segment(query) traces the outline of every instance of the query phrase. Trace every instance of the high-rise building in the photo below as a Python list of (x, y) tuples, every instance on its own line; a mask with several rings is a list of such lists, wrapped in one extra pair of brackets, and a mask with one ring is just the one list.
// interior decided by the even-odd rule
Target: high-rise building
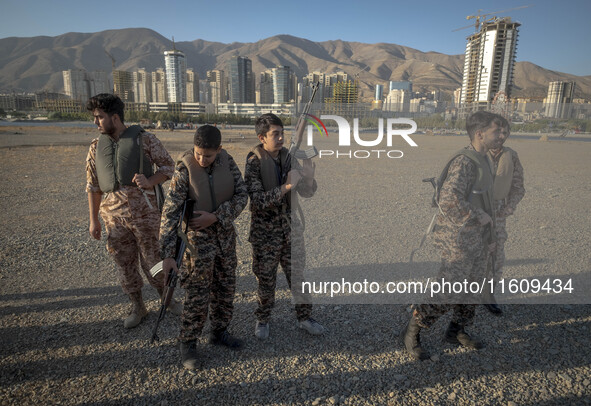
[(575, 85), (575, 82), (557, 81), (549, 83), (548, 91), (545, 103), (545, 116), (551, 118), (567, 119), (571, 117), (571, 110)]
[(315, 83), (319, 82), (319, 87), (315, 96), (314, 104), (320, 104), (324, 102), (325, 97), (330, 97), (332, 94), (325, 95), (324, 86), (326, 73), (315, 71), (310, 73), (302, 78), (301, 94), (300, 103), (306, 103), (310, 99), (312, 90), (311, 86)]
[(67, 70), (62, 72), (63, 74), (64, 86), (64, 91), (71, 99), (78, 100), (85, 102), (91, 97), (100, 93), (111, 93), (107, 73), (103, 71), (88, 72), (84, 70)]
[(382, 100), (383, 96), (383, 85), (379, 84), (378, 83), (375, 87), (375, 93), (374, 100), (378, 101)]
[(152, 72), (152, 98), (151, 102), (164, 103), (168, 101), (166, 88), (166, 73), (163, 68), (159, 68), (154, 72)]
[(513, 70), (515, 59), (519, 23), (511, 21), (509, 17), (496, 18), (492, 21), (483, 23), (480, 30), (467, 38), (461, 97), (461, 106), (469, 111), (487, 107), (493, 100), (497, 93), (504, 92), (505, 96), (510, 98), (513, 78)]
[(121, 70), (113, 70), (113, 74), (114, 94), (118, 95), (124, 102), (135, 102), (133, 89), (134, 87), (134, 76), (132, 72), (125, 71)]
[(199, 78), (198, 74), (194, 72), (192, 68), (186, 68), (186, 101), (192, 103), (196, 103), (200, 102), (199, 95)]
[(272, 69), (273, 91), (273, 103), (288, 103), (294, 99), (293, 78), (293, 73), (289, 66), (278, 66)]
[(184, 53), (176, 49), (173, 42), (173, 50), (166, 51), (164, 52), (165, 60), (166, 83), (168, 102), (186, 102), (186, 62)]
[(229, 79), (229, 101), (232, 103), (255, 103), (255, 86), (254, 76), (252, 72), (252, 62), (248, 57), (233, 56), (228, 63)]
[(392, 89), (388, 94), (384, 102), (383, 109), (384, 111), (401, 112), (409, 112), (410, 106), (411, 94), (408, 90), (396, 89)]
[(459, 108), (461, 97), (461, 88), (462, 87), (458, 88), (453, 92), (453, 107), (457, 108), (458, 106)]
[(133, 86), (134, 92), (135, 102), (142, 103), (148, 103), (152, 101), (152, 75), (143, 68), (141, 68), (137, 71), (133, 72)]
[(412, 92), (412, 82), (408, 81), (389, 81), (389, 91), (394, 90), (404, 90), (410, 93), (409, 94), (413, 93)]
[(227, 81), (225, 73), (223, 70), (212, 70), (207, 72), (207, 80), (209, 83), (209, 102), (215, 105), (222, 103), (226, 103), (228, 99), (227, 94)]
[(274, 99), (273, 84), (273, 73), (270, 69), (266, 71), (261, 73), (260, 76), (259, 101), (258, 99), (257, 103), (262, 104), (272, 104)]

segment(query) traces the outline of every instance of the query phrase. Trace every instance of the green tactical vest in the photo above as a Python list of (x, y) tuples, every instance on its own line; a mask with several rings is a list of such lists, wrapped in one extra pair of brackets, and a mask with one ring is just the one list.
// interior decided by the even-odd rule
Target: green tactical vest
[[(121, 185), (135, 185), (132, 180), (136, 173), (140, 172), (140, 154), (144, 150), (140, 144), (143, 140), (141, 135), (143, 131), (142, 127), (135, 125), (129, 127), (120, 135), (119, 139), (116, 143), (112, 138), (105, 134), (99, 136), (96, 152), (96, 168), (99, 185), (102, 192), (107, 193), (118, 190)], [(143, 174), (148, 178), (153, 175), (151, 164), (145, 164), (143, 167)], [(150, 163), (150, 159), (144, 155), (144, 161)]]
[(502, 200), (508, 197), (512, 184), (514, 167), (513, 158), (513, 150), (507, 147), (503, 147), (499, 160), (494, 180), (494, 194), (493, 196), (495, 200)]
[(216, 162), (219, 158), (219, 164), (212, 164), (213, 171), (208, 174), (208, 168), (201, 167), (194, 157), (192, 149), (183, 153), (180, 160), (188, 169), (190, 185), (189, 191), (189, 195), (195, 202), (193, 209), (205, 211), (211, 213), (215, 211), (222, 203), (231, 199), (234, 194), (234, 179), (229, 166), (229, 156), (223, 148), (216, 158)]
[[(262, 183), (265, 191), (268, 191), (280, 186), (284, 183), (280, 175), (275, 161), (263, 147), (260, 143), (250, 152), (253, 153), (259, 158), (260, 162)], [(280, 151), (279, 156), (281, 168), (283, 168), (283, 173), (285, 177), (291, 168), (288, 162), (288, 151), (284, 146)], [(291, 190), (286, 194), (287, 198), (287, 203), (288, 207), (291, 207)], [(293, 199), (297, 199), (297, 194), (295, 194)]]
[(438, 181), (439, 191), (447, 176), (450, 164), (459, 156), (464, 155), (473, 161), (477, 168), (477, 177), (472, 189), (466, 199), (478, 208), (482, 209), (493, 218), (493, 175), (487, 157), (480, 154), (476, 151), (468, 149), (462, 149), (454, 154), (445, 167), (440, 176)]

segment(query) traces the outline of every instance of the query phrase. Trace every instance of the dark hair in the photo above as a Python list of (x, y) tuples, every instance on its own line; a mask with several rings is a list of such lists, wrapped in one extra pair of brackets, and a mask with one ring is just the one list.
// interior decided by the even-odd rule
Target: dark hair
[(255, 130), (257, 135), (265, 135), (269, 130), (271, 125), (275, 125), (279, 126), (284, 127), (281, 119), (276, 115), (271, 113), (267, 113), (262, 115), (258, 117), (255, 123)]
[(124, 110), (125, 106), (122, 100), (116, 95), (111, 94), (107, 93), (101, 93), (90, 98), (87, 103), (86, 107), (91, 113), (96, 109), (100, 109), (110, 116), (114, 114), (118, 115), (122, 123), (124, 122)]
[(484, 130), (490, 127), (494, 123), (501, 127), (509, 127), (508, 121), (503, 117), (497, 114), (492, 113), (485, 111), (477, 111), (469, 116), (466, 120), (466, 129), (471, 141), (478, 130)]
[(194, 145), (200, 148), (207, 149), (217, 149), (221, 144), (221, 132), (217, 127), (209, 125), (203, 125), (197, 129), (194, 138)]

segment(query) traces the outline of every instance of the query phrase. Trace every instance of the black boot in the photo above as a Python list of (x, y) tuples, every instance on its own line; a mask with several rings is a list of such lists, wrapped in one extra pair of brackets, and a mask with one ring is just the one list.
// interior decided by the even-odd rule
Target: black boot
[(484, 297), (484, 302), (483, 304), (487, 309), (489, 311), (493, 314), (497, 316), (502, 316), (503, 312), (501, 308), (497, 303), (494, 296), (491, 292), (485, 292)]
[(181, 360), (184, 367), (191, 370), (196, 369), (198, 360), (197, 357), (196, 340), (191, 340), (183, 343), (181, 340), (180, 345)]
[(463, 346), (468, 348), (479, 349), (484, 348), (484, 344), (476, 338), (471, 337), (468, 333), (465, 332), (464, 328), (460, 325), (454, 322), (450, 322), (450, 324), (446, 332), (445, 337), (445, 341), (454, 344)]
[(416, 318), (412, 316), (405, 329), (401, 332), (400, 337), (408, 353), (414, 358), (420, 360), (425, 360), (430, 358), (429, 353), (423, 350), (420, 345), (420, 333), (421, 327), (417, 323)]
[(239, 339), (234, 337), (225, 329), (222, 330), (212, 331), (209, 337), (209, 343), (216, 345), (223, 345), (231, 349), (237, 350), (241, 349), (243, 345), (243, 341)]
[(493, 314), (497, 316), (502, 316), (503, 312), (501, 308), (498, 304), (494, 303), (491, 303), (483, 305)]

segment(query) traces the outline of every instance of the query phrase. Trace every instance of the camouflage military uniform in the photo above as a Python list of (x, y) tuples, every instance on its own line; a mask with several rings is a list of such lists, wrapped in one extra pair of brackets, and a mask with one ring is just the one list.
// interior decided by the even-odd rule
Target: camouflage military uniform
[[(514, 212), (518, 203), (521, 201), (525, 194), (524, 181), (524, 172), (516, 151), (510, 150), (513, 163), (513, 174), (509, 193), (505, 199), (495, 200), (496, 227), (497, 239), (497, 247), (495, 257), (495, 270), (494, 268), (495, 277), (497, 277), (505, 262), (505, 253), (504, 248), (508, 235), (506, 229), (506, 218)], [(500, 158), (503, 153), (510, 152), (504, 146), (498, 154), (494, 154), (490, 150), (488, 154), (494, 165), (494, 173), (497, 173)]]
[[(232, 319), (236, 280), (235, 271), (237, 265), (236, 248), (236, 234), (233, 222), (246, 206), (248, 196), (241, 172), (232, 158), (228, 155), (230, 170), (234, 179), (234, 194), (231, 200), (224, 202), (213, 212), (219, 221), (200, 231), (189, 230), (187, 237), (190, 243), (197, 251), (197, 256), (193, 258), (188, 249), (185, 254), (183, 266), (180, 272), (181, 287), (185, 288), (185, 299), (179, 340), (185, 342), (197, 339), (200, 335), (207, 318), (209, 305), (209, 316), (213, 331), (225, 330)], [(185, 164), (179, 161), (176, 166), (162, 213), (160, 240), (162, 258), (174, 258), (177, 236), (177, 227), (183, 204), (189, 195), (189, 173)], [(220, 164), (219, 154), (213, 164), (214, 168)]]
[[(148, 205), (146, 199), (138, 187), (124, 184), (120, 188), (103, 196), (100, 207), (100, 215), (104, 222), (107, 235), (107, 248), (117, 267), (123, 291), (127, 294), (141, 291), (143, 281), (138, 269), (138, 253), (140, 265), (150, 284), (156, 288), (163, 288), (163, 278), (156, 280), (149, 273), (150, 268), (155, 264), (160, 261), (158, 239), (160, 219), (160, 213), (157, 207), (154, 191), (145, 191), (151, 203), (152, 209)], [(159, 140), (152, 133), (144, 132), (142, 137), (144, 154), (150, 159), (150, 164), (155, 163), (158, 167), (158, 172), (170, 178), (173, 172), (174, 162)], [(98, 181), (96, 167), (96, 156), (98, 138), (92, 141), (87, 157), (86, 164), (87, 182), (86, 193), (101, 193)]]
[[(245, 171), (245, 180), (250, 198), (251, 224), (249, 239), (252, 245), (253, 257), (253, 263), (252, 268), (258, 282), (258, 307), (255, 313), (258, 321), (262, 323), (268, 323), (275, 300), (275, 291), (278, 266), (280, 263), (292, 292), (302, 292), (298, 288), (301, 284), (306, 260), (305, 255), (303, 229), (302, 223), (296, 215), (292, 215), (288, 203), (290, 192), (282, 196), (280, 187), (265, 191), (262, 180), (260, 159), (252, 152), (247, 159)], [(309, 302), (295, 296), (296, 303), (295, 308), (298, 321), (302, 321), (310, 318), (312, 306)], [(298, 184), (296, 188), (297, 193), (303, 197), (312, 197), (317, 188), (315, 179), (312, 186), (308, 185), (304, 178)], [(296, 168), (301, 168), (296, 160), (292, 160), (292, 165)], [(287, 174), (281, 172), (280, 176), (283, 180)], [(292, 252), (297, 254), (292, 256)]]
[[(477, 166), (470, 158), (460, 155), (454, 159), (449, 168), (447, 178), (443, 184), (439, 198), (440, 211), (437, 217), (433, 233), (433, 239), (441, 254), (442, 261), (438, 276), (439, 280), (444, 277), (446, 281), (462, 281), (466, 279), (470, 281), (481, 281), (485, 275), (488, 257), (489, 227), (484, 227), (479, 224), (479, 217), (483, 214), (483, 210), (474, 206), (466, 197), (470, 196), (477, 174)], [(447, 297), (448, 304), (429, 304), (415, 305), (414, 312), (418, 325), (424, 328), (428, 328), (442, 315), (453, 308), (452, 322), (465, 326), (471, 323), (475, 313), (476, 304), (457, 304), (459, 296)], [(471, 145), (466, 149), (474, 149)], [(474, 298), (468, 299), (475, 302)]]

